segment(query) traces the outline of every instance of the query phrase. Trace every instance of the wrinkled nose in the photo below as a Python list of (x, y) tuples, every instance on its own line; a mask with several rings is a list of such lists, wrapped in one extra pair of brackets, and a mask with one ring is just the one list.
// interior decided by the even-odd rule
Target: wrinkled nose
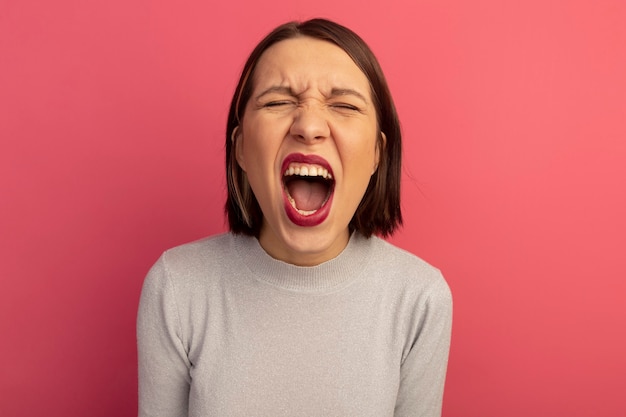
[(314, 142), (321, 139), (327, 138), (330, 134), (330, 129), (325, 111), (315, 106), (305, 106), (299, 109), (298, 109), (290, 129), (290, 134), (297, 139), (306, 142)]

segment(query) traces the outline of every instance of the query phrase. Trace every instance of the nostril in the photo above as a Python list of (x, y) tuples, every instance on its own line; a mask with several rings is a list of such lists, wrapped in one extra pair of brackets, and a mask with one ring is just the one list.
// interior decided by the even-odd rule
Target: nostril
[(310, 110), (306, 111), (300, 110), (296, 117), (294, 117), (292, 124), (290, 128), (290, 133), (299, 140), (308, 141), (316, 141), (328, 137), (330, 133), (330, 128), (327, 120), (324, 115), (314, 110)]

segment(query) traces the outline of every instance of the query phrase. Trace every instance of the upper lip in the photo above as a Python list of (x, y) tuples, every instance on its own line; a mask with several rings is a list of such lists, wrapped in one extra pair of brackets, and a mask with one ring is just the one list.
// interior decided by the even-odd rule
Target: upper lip
[(318, 155), (310, 154), (306, 155), (299, 153), (293, 153), (286, 156), (282, 164), (282, 168), (281, 172), (283, 173), (288, 170), (291, 163), (295, 163), (308, 164), (320, 166), (328, 170), (334, 179), (334, 176), (331, 165), (322, 157)]

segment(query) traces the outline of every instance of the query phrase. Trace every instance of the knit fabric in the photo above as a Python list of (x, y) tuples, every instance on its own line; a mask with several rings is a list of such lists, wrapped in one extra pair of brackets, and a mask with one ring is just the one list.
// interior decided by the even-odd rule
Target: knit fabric
[(166, 251), (151, 269), (145, 280), (140, 301), (137, 326), (139, 365), (139, 416), (244, 417), (331, 417), (440, 416), (451, 331), (452, 303), (449, 289), (439, 271), (413, 255), (375, 237), (367, 239), (355, 233), (342, 253), (334, 259), (313, 267), (298, 267), (271, 258), (253, 237), (228, 234), (208, 238)]

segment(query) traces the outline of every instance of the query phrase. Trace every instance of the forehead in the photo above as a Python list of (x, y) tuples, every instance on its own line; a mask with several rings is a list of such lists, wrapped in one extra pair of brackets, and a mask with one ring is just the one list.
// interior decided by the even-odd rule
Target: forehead
[(290, 86), (294, 91), (303, 92), (312, 88), (329, 91), (335, 88), (350, 88), (355, 89), (368, 97), (370, 88), (369, 81), (365, 75), (346, 52), (336, 45), (330, 42), (309, 37), (304, 36), (281, 41), (273, 45), (262, 54), (256, 67), (253, 80), (255, 90), (266, 88), (272, 86)]

